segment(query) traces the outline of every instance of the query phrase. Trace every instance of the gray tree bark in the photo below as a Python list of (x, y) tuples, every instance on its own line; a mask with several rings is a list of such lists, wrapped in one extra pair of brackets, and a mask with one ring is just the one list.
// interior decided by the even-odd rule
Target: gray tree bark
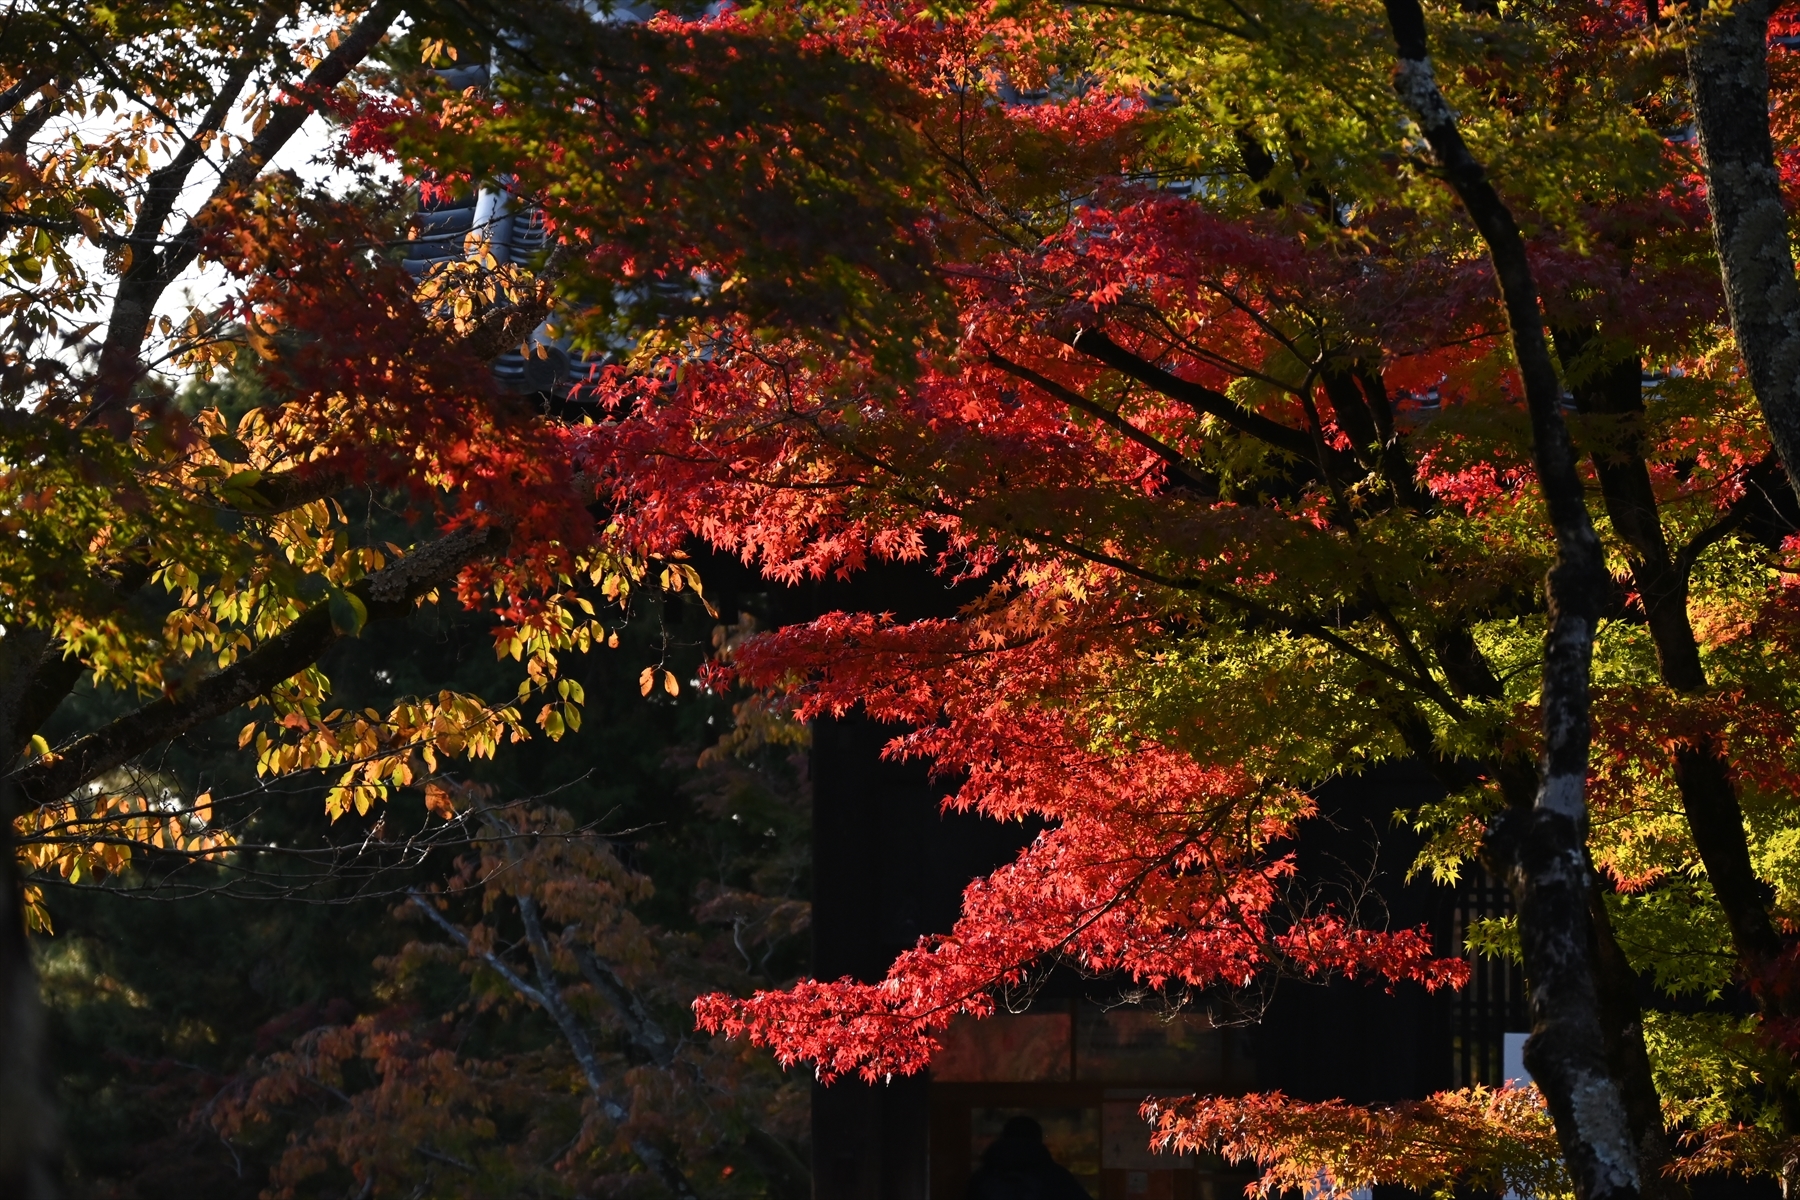
[(1696, 4), (1696, 28), (1687, 54), (1690, 88), (1707, 187), (1707, 197), (1732, 329), (1776, 449), (1796, 489), (1800, 493), (1800, 298), (1768, 120), (1769, 90), (1767, 43), (1771, 0), (1737, 0), (1716, 10)]
[[(631, 1114), (609, 1094), (591, 1039), (568, 1004), (555, 977), (550, 949), (533, 899), (526, 894), (516, 897), (540, 984), (534, 987), (493, 951), (478, 952), (485, 962), (522, 996), (546, 1011), (563, 1035), (601, 1112), (616, 1125), (625, 1126)], [(634, 1139), (628, 1144), (638, 1160), (680, 1200), (698, 1200), (695, 1191), (678, 1166), (657, 1146), (643, 1139)], [(473, 951), (468, 935), (443, 916), (423, 894), (412, 891), (409, 898), (416, 907), (466, 949)]]
[(1543, 745), (1535, 803), (1528, 809), (1508, 809), (1490, 830), (1486, 849), (1515, 896), (1534, 1026), (1524, 1058), (1552, 1114), (1566, 1166), (1579, 1200), (1638, 1200), (1641, 1174), (1622, 1089), (1609, 1060), (1594, 929), (1589, 909), (1594, 882), (1585, 851), (1587, 818), (1585, 787), (1590, 745), (1589, 686), (1593, 639), (1607, 581), (1601, 547), (1588, 510), (1571, 440), (1560, 410), (1562, 387), (1551, 357), (1535, 284), (1516, 221), (1460, 135), (1455, 116), (1438, 88), (1428, 51), (1424, 16), (1418, 0), (1386, 0), (1398, 54), (1395, 88), (1423, 131), (1445, 180), (1453, 186), (1489, 251), (1505, 309), (1531, 421), (1536, 474), (1554, 530), (1558, 554), (1545, 582), (1549, 613), (1541, 701)]

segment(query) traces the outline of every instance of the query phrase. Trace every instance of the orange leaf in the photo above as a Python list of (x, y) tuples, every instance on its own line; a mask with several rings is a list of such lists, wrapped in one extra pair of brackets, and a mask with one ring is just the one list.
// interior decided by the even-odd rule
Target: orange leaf
[(457, 814), (449, 789), (440, 783), (433, 781), (425, 785), (425, 801), (428, 811), (446, 820), (452, 820)]

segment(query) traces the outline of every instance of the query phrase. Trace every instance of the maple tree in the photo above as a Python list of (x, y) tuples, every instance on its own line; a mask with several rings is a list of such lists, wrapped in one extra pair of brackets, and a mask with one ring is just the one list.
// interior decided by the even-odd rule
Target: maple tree
[[(344, 1175), (378, 1193), (485, 1196), (526, 1189), (626, 1195), (660, 1186), (674, 1194), (807, 1195), (808, 1172), (789, 1145), (805, 1116), (805, 1086), (748, 1046), (684, 1037), (684, 1008), (697, 992), (734, 985), (743, 972), (780, 979), (761, 970), (806, 920), (806, 902), (767, 893), (803, 841), (769, 837), (766, 852), (733, 864), (731, 883), (701, 882), (693, 930), (678, 932), (646, 923), (633, 912), (652, 892), (652, 877), (624, 865), (606, 839), (574, 822), (569, 811), (490, 801), (476, 785), (467, 801), (493, 836), (468, 856), (441, 895), (414, 890), (400, 910), (412, 919), (412, 940), (382, 962), (384, 1004), (352, 1021), (321, 1022), (287, 1049), (262, 1059), (203, 1105), (202, 1119), (238, 1145), (274, 1141), (269, 1133), (292, 1129), (269, 1181), (272, 1196), (315, 1195)], [(764, 768), (720, 758), (692, 777), (689, 790), (705, 811), (734, 820), (763, 813), (786, 832), (803, 811)], [(464, 990), (445, 990), (446, 967), (474, 975)], [(551, 1030), (541, 1037), (525, 1008), (544, 1012)], [(471, 896), (480, 900), (466, 926), (456, 920)]]
[[(888, 214), (891, 252), (848, 261), (834, 300), (871, 307), (809, 324), (806, 298), (762, 292), (764, 242), (702, 211), (630, 229), (589, 188), (642, 132), (578, 66), (396, 116), (400, 153), (448, 170), (507, 173), (565, 236), (589, 241), (600, 280), (646, 279), (661, 336), (609, 343), (645, 311), (576, 280), (566, 319), (624, 357), (586, 390), (608, 419), (568, 431), (571, 455), (604, 483), (615, 523), (649, 546), (702, 538), (786, 581), (855, 571), (873, 557), (919, 561), (991, 589), (956, 618), (900, 623), (876, 614), (832, 614), (738, 647), (715, 675), (778, 696), (801, 719), (860, 710), (909, 727), (889, 747), (962, 781), (950, 803), (998, 818), (1037, 815), (1051, 826), (1017, 861), (969, 887), (957, 928), (900, 956), (884, 981), (823, 981), (696, 1005), (703, 1027), (748, 1037), (829, 1077), (918, 1071), (951, 1018), (992, 1012), (994, 991), (1058, 960), (1193, 995), (1281, 972), (1456, 985), (1464, 966), (1435, 956), (1423, 931), (1361, 929), (1332, 911), (1295, 914), (1279, 901), (1317, 783), (1399, 757), (1428, 765), (1447, 798), (1404, 817), (1433, 836), (1418, 868), (1452, 879), (1479, 857), (1510, 884), (1520, 912), (1478, 947), (1523, 956), (1535, 1027), (1526, 1049), (1577, 1196), (1671, 1194), (1697, 1169), (1797, 1170), (1788, 924), (1792, 918), (1791, 490), (1785, 343), (1793, 276), (1785, 229), (1791, 60), (1762, 5), (1710, 12), (1580, 3), (1424, 11), (1396, 3), (804, 9), (651, 24), (729, 49), (769, 32), (887, 73), (879, 104), (918, 177), (893, 195), (843, 192)], [(1463, 1159), (1342, 1147), (1343, 1114), (1251, 1099), (1171, 1112), (1161, 1136), (1258, 1160), (1268, 1181), (1457, 1178)], [(1541, 1158), (1548, 1144), (1512, 1105), (1469, 1094), (1402, 1120), (1507, 1136)], [(752, 126), (687, 161), (786, 187)], [(1750, 996), (1758, 1014), (1638, 1012), (1639, 972), (1672, 997)], [(1288, 1131), (1230, 1141), (1231, 1115), (1274, 1105)], [(920, 254), (930, 286), (898, 298)], [(797, 153), (796, 178), (819, 182), (818, 159)]]
[[(684, 932), (647, 923), (635, 914), (654, 888), (649, 874), (625, 866), (611, 844), (558, 808), (496, 802), (474, 787), (468, 803), (494, 836), (466, 857), (442, 894), (415, 891), (401, 905), (412, 931), (406, 944), (380, 962), (383, 1002), (352, 1020), (323, 1020), (281, 1051), (263, 1056), (206, 1101), (199, 1118), (236, 1146), (277, 1145), (268, 1195), (319, 1195), (345, 1183), (379, 1193), (485, 1196), (531, 1190), (556, 1194), (809, 1195), (809, 1172), (791, 1146), (804, 1132), (806, 1085), (744, 1045), (686, 1036), (685, 1006), (698, 992), (785, 977), (766, 968), (805, 923), (810, 907), (778, 886), (805, 842), (791, 836), (805, 811), (766, 768), (721, 758), (693, 777), (689, 787), (700, 809), (731, 824), (747, 817), (773, 822), (763, 849), (733, 861), (726, 882), (704, 879), (694, 898), (697, 927)], [(683, 827), (688, 854), (706, 843), (701, 827)], [(461, 988), (446, 985), (459, 969), (472, 977)]]
[[(57, 1069), (66, 1149), (63, 1194), (254, 1196), (265, 1188), (304, 1195), (381, 1194), (664, 1194), (629, 1142), (662, 1148), (702, 1195), (806, 1195), (807, 1080), (778, 1071), (765, 1052), (691, 1036), (687, 1005), (700, 992), (782, 984), (804, 963), (808, 855), (804, 767), (788, 764), (789, 744), (758, 750), (739, 730), (697, 771), (694, 758), (730, 717), (729, 705), (691, 687), (640, 696), (638, 663), (660, 657), (685, 681), (696, 667), (714, 622), (691, 592), (639, 601), (615, 651), (564, 665), (585, 691), (583, 730), (454, 770), (493, 791), (460, 799), (467, 835), (421, 837), (418, 792), (330, 824), (320, 802), (331, 776), (281, 780), (240, 832), (232, 863), (175, 871), (150, 888), (134, 875), (45, 890), (56, 933), (37, 945)], [(553, 805), (569, 831), (520, 842), (550, 944), (596, 946), (624, 989), (603, 994), (566, 958), (558, 979), (604, 1088), (597, 1097), (555, 1021), (409, 902), (405, 888), (445, 888), (443, 914), (487, 954), (539, 987), (520, 916), (498, 848), (471, 815), (502, 797), (538, 797), (512, 809)], [(327, 665), (339, 704), (434, 682), (477, 693), (508, 686), (510, 659), (494, 662), (487, 618), (439, 611), (340, 646)], [(236, 719), (173, 746), (161, 769), (227, 796), (249, 785), (254, 763), (235, 750)], [(288, 851), (329, 841), (404, 858), (404, 869), (342, 871), (312, 883)], [(614, 996), (667, 1036), (651, 1056), (629, 1038)], [(247, 864), (265, 897), (284, 879), (306, 885), (301, 901), (245, 902)], [(582, 923), (568, 923), (559, 898), (582, 897)]]

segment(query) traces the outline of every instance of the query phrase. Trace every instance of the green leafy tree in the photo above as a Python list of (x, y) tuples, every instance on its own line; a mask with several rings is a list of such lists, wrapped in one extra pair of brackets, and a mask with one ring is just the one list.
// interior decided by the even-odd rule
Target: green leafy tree
[[(18, 887), (20, 872), (78, 882), (119, 875), (147, 856), (204, 861), (231, 855), (241, 818), (145, 762), (168, 742), (251, 705), (238, 739), (265, 782), (328, 768), (327, 813), (363, 813), (454, 762), (482, 760), (539, 729), (553, 738), (579, 725), (579, 692), (558, 674), (559, 657), (609, 639), (595, 612), (665, 568), (612, 541), (587, 510), (594, 488), (571, 469), (554, 424), (496, 382), (487, 365), (542, 323), (550, 298), (540, 279), (477, 254), (416, 283), (401, 265), (410, 201), (397, 187), (337, 197), (273, 166), (318, 115), (356, 107), (361, 90), (405, 75), (493, 13), (414, 5), (405, 39), (398, 34), (401, 4), (220, 4), (175, 7), (11, 4), (0, 15), (0, 426), (0, 737), (9, 763), (0, 790), (0, 1193), (36, 1197), (49, 1189), (53, 1112), (41, 1094), (43, 1038), (25, 932), (47, 920), (39, 886)], [(342, 642), (451, 596), (490, 615), (490, 635), (517, 670), (496, 695), (472, 695), (428, 679), (413, 693), (374, 693), (355, 709), (336, 704), (320, 661)], [(177, 402), (176, 375), (211, 373), (234, 362), (251, 364), (256, 402), (237, 410)], [(341, 163), (355, 159), (353, 128), (330, 135)], [(203, 269), (217, 285), (201, 300), (180, 292)]]

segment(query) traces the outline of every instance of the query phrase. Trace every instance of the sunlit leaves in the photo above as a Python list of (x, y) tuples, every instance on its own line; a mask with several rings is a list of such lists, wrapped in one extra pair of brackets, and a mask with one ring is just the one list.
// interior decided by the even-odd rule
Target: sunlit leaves
[(1390, 1106), (1358, 1106), (1336, 1100), (1310, 1104), (1275, 1093), (1146, 1102), (1144, 1112), (1154, 1127), (1153, 1144), (1165, 1150), (1218, 1152), (1229, 1163), (1253, 1165), (1260, 1173), (1249, 1191), (1261, 1198), (1308, 1186), (1339, 1195), (1380, 1183), (1399, 1184), (1433, 1195), (1447, 1194), (1454, 1186), (1474, 1186), (1547, 1200), (1564, 1200), (1574, 1194), (1563, 1169), (1554, 1128), (1535, 1087), (1469, 1088)]
[[(236, 843), (230, 831), (215, 826), (211, 794), (187, 797), (178, 782), (166, 774), (113, 771), (59, 804), (38, 806), (15, 821), (21, 860), (33, 873), (56, 876), (72, 885), (122, 875), (132, 864), (135, 851), (169, 851), (196, 857), (224, 854)], [(38, 919), (47, 926), (47, 915)]]
[[(608, 535), (587, 510), (594, 486), (575, 478), (560, 428), (497, 386), (488, 364), (540, 324), (552, 301), (540, 280), (486, 258), (440, 270), (418, 285), (391, 258), (409, 213), (405, 195), (389, 187), (334, 199), (257, 159), (221, 166), (297, 102), (298, 72), (321, 61), (359, 12), (227, 3), (138, 12), (82, 11), (44, 26), (35, 12), (12, 13), (0, 62), (0, 87), (18, 84), (0, 182), (0, 411), (0, 629), (40, 640), (120, 704), (182, 706), (220, 673), (247, 669), (315, 627), (326, 637), (240, 693), (260, 707), (239, 738), (264, 778), (306, 773), (324, 780), (329, 813), (365, 812), (461, 758), (482, 759), (533, 731), (529, 700), (557, 688), (554, 712), (534, 722), (552, 736), (580, 728), (582, 696), (559, 676), (559, 657), (609, 640), (595, 602), (624, 601), (648, 573), (635, 548)], [(499, 650), (520, 664), (520, 695), (484, 698), (437, 690), (348, 715), (331, 707), (332, 682), (312, 664), (321, 647), (436, 601), (491, 611)], [(39, 796), (17, 829), (31, 867), (81, 880), (128, 869), (133, 845), (206, 857), (226, 847), (161, 830), (127, 797), (98, 809), (84, 791)], [(178, 281), (156, 273), (190, 253), (216, 276), (207, 301), (143, 312)], [(508, 553), (432, 567), (432, 553), (459, 530), (483, 530)], [(355, 78), (338, 94), (308, 97), (328, 109), (355, 109)], [(691, 569), (676, 568), (666, 587), (698, 587)], [(192, 371), (178, 396), (167, 370)], [(38, 763), (64, 761), (43, 744)]]

